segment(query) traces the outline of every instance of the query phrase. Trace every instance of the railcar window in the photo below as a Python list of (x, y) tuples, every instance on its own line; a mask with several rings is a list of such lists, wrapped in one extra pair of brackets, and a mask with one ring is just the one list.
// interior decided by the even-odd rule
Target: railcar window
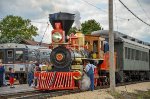
[(144, 61), (146, 61), (146, 53), (144, 51)]
[(146, 59), (145, 61), (148, 62), (148, 53), (146, 51), (145, 53), (146, 57), (145, 55)]
[(131, 53), (132, 53), (131, 55), (131, 59), (134, 60), (135, 58), (135, 49), (132, 49)]
[(144, 59), (145, 57), (145, 55), (143, 51), (142, 54), (142, 61), (146, 60)]
[(128, 59), (130, 59), (131, 53), (131, 49), (129, 47), (128, 49)]
[(140, 50), (139, 53), (139, 60), (142, 60), (142, 54), (141, 56), (142, 52)]
[(128, 51), (126, 50), (128, 50), (126, 46), (125, 48), (125, 56), (126, 60), (127, 58), (128, 52), (127, 54)]
[(94, 52), (98, 52), (98, 41), (94, 41), (93, 44), (93, 50)]
[(7, 53), (7, 57), (9, 58), (13, 58), (13, 51), (12, 50), (8, 50)]
[(136, 60), (139, 60), (139, 50), (136, 50)]
[(23, 51), (16, 51), (15, 56), (16, 54), (16, 56), (15, 60), (17, 61), (21, 61), (19, 62), (23, 61)]

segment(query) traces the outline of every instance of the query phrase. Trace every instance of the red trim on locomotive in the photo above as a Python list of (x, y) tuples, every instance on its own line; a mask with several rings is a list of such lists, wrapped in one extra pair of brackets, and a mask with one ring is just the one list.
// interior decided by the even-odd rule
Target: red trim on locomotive
[[(104, 58), (103, 63), (99, 65), (100, 70), (103, 70), (108, 71), (109, 69), (109, 52), (105, 52), (107, 53), (104, 53)], [(116, 52), (114, 55), (114, 59), (115, 65), (116, 66)], [(114, 68), (116, 69), (116, 67)]]
[(38, 78), (37, 88), (36, 86), (36, 88), (40, 90), (54, 90), (69, 89), (74, 89), (78, 87), (78, 86), (75, 85), (75, 81), (74, 77), (78, 77), (81, 76), (79, 72), (35, 72), (34, 76)]

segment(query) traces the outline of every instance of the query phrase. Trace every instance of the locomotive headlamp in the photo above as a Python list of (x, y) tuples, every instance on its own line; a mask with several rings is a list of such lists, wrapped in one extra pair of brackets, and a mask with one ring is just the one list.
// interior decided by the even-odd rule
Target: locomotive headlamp
[(56, 32), (52, 34), (52, 40), (55, 42), (60, 42), (61, 41), (63, 37), (62, 37), (61, 33), (57, 32)]

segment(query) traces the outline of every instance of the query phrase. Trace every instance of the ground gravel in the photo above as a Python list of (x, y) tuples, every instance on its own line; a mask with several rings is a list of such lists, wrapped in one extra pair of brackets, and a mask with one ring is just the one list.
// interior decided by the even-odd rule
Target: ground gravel
[[(101, 89), (92, 91), (88, 91), (80, 93), (79, 93), (68, 95), (59, 96), (51, 98), (49, 99), (116, 99), (111, 95), (110, 95), (108, 91), (110, 90), (109, 88), (107, 89)], [(145, 91), (149, 91), (147, 90), (150, 89), (150, 82), (143, 82), (145, 83), (141, 83), (129, 85), (124, 86), (116, 87), (116, 91), (119, 92), (123, 92), (121, 91), (128, 92), (136, 93), (137, 90)]]

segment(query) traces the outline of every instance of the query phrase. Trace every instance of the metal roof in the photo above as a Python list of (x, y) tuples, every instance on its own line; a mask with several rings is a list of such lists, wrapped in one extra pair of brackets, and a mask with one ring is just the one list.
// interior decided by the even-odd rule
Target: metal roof
[[(118, 41), (131, 43), (135, 45), (135, 44), (140, 46), (144, 46), (142, 47), (146, 46), (145, 47), (150, 49), (150, 43), (142, 41), (133, 37), (127, 35), (117, 31), (112, 32), (114, 33), (114, 36), (115, 42), (120, 42)], [(108, 38), (108, 34), (109, 30), (97, 30), (99, 31), (95, 31), (90, 34), (93, 35), (97, 35), (101, 36), (105, 38)]]
[(150, 49), (150, 47), (146, 45), (135, 42), (128, 39), (127, 39), (120, 37), (122, 41), (128, 43), (138, 46), (145, 48)]
[(26, 48), (28, 47), (24, 44), (20, 44), (12, 43), (3, 43), (5, 44), (0, 44), (0, 49), (11, 48)]

